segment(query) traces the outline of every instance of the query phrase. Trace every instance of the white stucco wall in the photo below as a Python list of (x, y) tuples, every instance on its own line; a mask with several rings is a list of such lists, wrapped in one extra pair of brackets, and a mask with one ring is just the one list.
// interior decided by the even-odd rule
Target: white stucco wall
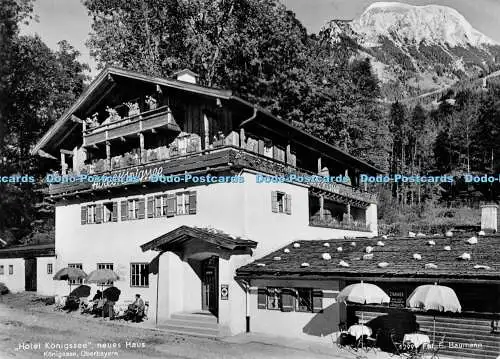
[[(13, 293), (24, 291), (25, 287), (25, 282), (24, 259), (22, 258), (0, 258), (0, 266), (3, 266), (4, 269), (3, 274), (0, 274), (0, 282), (4, 283), (9, 289)], [(11, 276), (9, 273), (9, 265), (13, 265), (13, 273)]]
[[(55, 257), (37, 257), (37, 293), (44, 295), (53, 295), (55, 291), (55, 286), (56, 284), (52, 277), (55, 275), (55, 261), (56, 261)], [(52, 274), (47, 274), (47, 266), (49, 263), (52, 264), (52, 270), (53, 270)]]
[[(271, 281), (256, 280), (252, 282), (249, 296), (250, 328), (252, 332), (261, 333), (270, 335), (297, 338), (322, 342), (332, 344), (332, 334), (335, 339), (338, 332), (338, 322), (345, 320), (345, 305), (336, 301), (336, 297), (339, 291), (339, 281), (308, 281), (308, 282), (297, 280), (292, 281), (278, 280)], [(257, 296), (257, 287), (311, 288), (323, 290), (323, 312), (319, 313), (305, 312), (283, 312), (278, 310), (258, 309)]]
[[(306, 187), (289, 184), (257, 184), (253, 173), (243, 172), (245, 184), (214, 184), (185, 188), (190, 191), (197, 190), (197, 214), (191, 215), (124, 221), (118, 215), (118, 222), (81, 225), (81, 204), (119, 201), (137, 196), (111, 198), (103, 201), (69, 204), (61, 204), (56, 207), (56, 247), (57, 259), (53, 273), (71, 263), (82, 263), (84, 271), (88, 272), (97, 269), (97, 263), (113, 263), (115, 270), (122, 278), (113, 284), (122, 291), (120, 300), (132, 300), (136, 292), (150, 302), (149, 319), (155, 321), (157, 305), (159, 321), (169, 318), (172, 313), (199, 310), (201, 306), (201, 281), (190, 266), (173, 253), (163, 253), (160, 258), (160, 276), (150, 275), (148, 288), (130, 288), (130, 262), (150, 262), (159, 253), (152, 251), (142, 252), (139, 246), (182, 225), (215, 228), (236, 236), (241, 236), (259, 243), (253, 255), (232, 256), (229, 260), (219, 259), (219, 322), (226, 334), (234, 334), (245, 331), (247, 299), (244, 291), (234, 279), (236, 269), (252, 260), (263, 256), (295, 240), (304, 240), (342, 238), (346, 236), (371, 236), (376, 235), (376, 206), (371, 206), (367, 212), (367, 222), (375, 220), (372, 232), (357, 232), (309, 226), (309, 195)], [(271, 212), (271, 193), (277, 189), (292, 196), (291, 215)], [(293, 332), (307, 320), (307, 313), (271, 313), (272, 316), (286, 315), (290, 318), (297, 316), (296, 325), (289, 328)], [(54, 284), (56, 294), (64, 295), (68, 293), (67, 282), (58, 282)], [(220, 284), (229, 284), (229, 301), (220, 300)], [(176, 193), (184, 189), (170, 190), (167, 185), (162, 193)], [(260, 323), (259, 317), (267, 313), (258, 313), (255, 322)], [(92, 296), (96, 290), (96, 286), (92, 285)], [(269, 317), (266, 322), (275, 321)], [(257, 306), (250, 303), (251, 309)]]

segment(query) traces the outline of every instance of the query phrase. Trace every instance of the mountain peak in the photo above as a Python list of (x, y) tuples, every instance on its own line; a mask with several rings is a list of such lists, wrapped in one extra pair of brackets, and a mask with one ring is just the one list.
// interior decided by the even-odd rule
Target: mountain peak
[(367, 45), (375, 45), (381, 36), (391, 38), (397, 42), (412, 41), (419, 43), (425, 40), (426, 42), (454, 47), (459, 46), (467, 46), (480, 47), (486, 45), (496, 45), (496, 42), (472, 27), (470, 23), (456, 10), (447, 6), (433, 5), (416, 6), (397, 2), (374, 2), (352, 23), (353, 30), (362, 35)]

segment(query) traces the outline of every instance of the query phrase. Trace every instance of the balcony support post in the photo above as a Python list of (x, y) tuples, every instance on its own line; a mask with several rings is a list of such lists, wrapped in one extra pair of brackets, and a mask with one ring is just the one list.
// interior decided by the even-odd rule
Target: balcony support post
[(324, 195), (320, 195), (319, 199), (320, 205), (320, 219), (323, 220), (324, 220)]
[(318, 157), (317, 164), (318, 169), (317, 173), (320, 174), (322, 170), (322, 158), (320, 157)]
[(110, 141), (106, 141), (106, 161), (110, 169), (111, 169), (111, 146)]
[(140, 158), (140, 163), (144, 163), (146, 161), (143, 161), (143, 157), (145, 153), (144, 148), (144, 134), (142, 133), (140, 133), (138, 134), (139, 138), (140, 152), (139, 154)]
[(203, 113), (204, 132), (204, 148), (205, 150), (209, 149), (209, 140), (210, 142), (209, 135), (209, 121), (208, 117), (206, 113)]
[(246, 141), (245, 132), (244, 128), (240, 128), (240, 148), (246, 148)]
[(66, 156), (64, 152), (60, 152), (61, 171), (61, 173), (64, 175), (68, 174), (67, 173), (67, 167), (66, 160), (65, 156)]
[(351, 222), (351, 205), (349, 204), (346, 205), (347, 209), (347, 213), (348, 223), (350, 226)]

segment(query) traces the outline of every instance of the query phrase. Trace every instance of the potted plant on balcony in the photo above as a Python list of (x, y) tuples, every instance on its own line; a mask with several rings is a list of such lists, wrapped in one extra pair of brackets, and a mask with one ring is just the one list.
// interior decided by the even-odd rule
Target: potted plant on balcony
[(128, 109), (128, 117), (136, 116), (140, 114), (140, 111), (138, 103), (134, 102), (126, 102), (125, 105)]
[(120, 116), (114, 108), (110, 108), (108, 105), (106, 108), (106, 112), (108, 112), (108, 116), (104, 122), (105, 124), (120, 121), (121, 119), (121, 117)]
[(93, 114), (92, 117), (89, 118), (88, 116), (85, 121), (87, 126), (91, 129), (95, 128), (99, 126), (98, 118), (98, 114), (97, 112)]
[(152, 96), (146, 96), (145, 102), (147, 105), (149, 110), (153, 110), (157, 108), (157, 100)]

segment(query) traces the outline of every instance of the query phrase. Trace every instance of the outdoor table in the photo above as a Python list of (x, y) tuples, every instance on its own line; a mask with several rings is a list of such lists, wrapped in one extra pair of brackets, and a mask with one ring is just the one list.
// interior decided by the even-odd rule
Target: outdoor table
[(367, 326), (360, 324), (349, 326), (348, 333), (353, 336), (358, 340), (362, 335), (371, 336), (372, 334), (372, 329)]
[(414, 344), (416, 348), (420, 348), (421, 345), (426, 344), (430, 344), (430, 339), (427, 335), (419, 333), (413, 333), (409, 334), (405, 334), (403, 339), (403, 343), (408, 341)]

